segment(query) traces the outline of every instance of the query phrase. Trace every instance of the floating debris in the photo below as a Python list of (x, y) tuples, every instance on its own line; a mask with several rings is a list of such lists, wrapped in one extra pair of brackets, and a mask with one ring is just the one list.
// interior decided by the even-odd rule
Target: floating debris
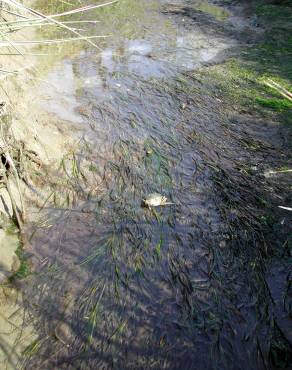
[(149, 208), (151, 207), (155, 207), (169, 205), (175, 204), (167, 201), (167, 197), (164, 196), (158, 193), (150, 193), (146, 198), (142, 200), (142, 202), (144, 206)]

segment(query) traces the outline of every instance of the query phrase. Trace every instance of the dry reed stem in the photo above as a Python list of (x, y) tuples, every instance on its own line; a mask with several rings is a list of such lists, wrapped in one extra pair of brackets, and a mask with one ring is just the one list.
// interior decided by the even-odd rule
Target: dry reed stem
[[(13, 7), (29, 12), (29, 13), (38, 17), (37, 19), (42, 19), (45, 21), (50, 21), (59, 26), (73, 33), (85, 41), (86, 41), (94, 47), (100, 50), (101, 50), (101, 48), (90, 40), (91, 39), (86, 36), (84, 36), (77, 31), (59, 21), (55, 20), (56, 16), (60, 16), (61, 15), (48, 16), (41, 13), (31, 8), (27, 7), (26, 7), (20, 3), (14, 0), (5, 0), (1, 1)], [(76, 9), (68, 12), (62, 13), (60, 13), (62, 16), (76, 13), (80, 13), (80, 12), (94, 9), (113, 4), (117, 2), (119, 0), (115, 0), (110, 2), (93, 6), (89, 6), (82, 8)]]
[(291, 93), (286, 89), (274, 81), (270, 79), (266, 80), (268, 81), (264, 81), (265, 85), (266, 85), (271, 88), (275, 90), (284, 97), (289, 100), (292, 101), (292, 93)]
[(292, 208), (291, 207), (279, 206), (278, 207), (285, 210), (292, 211)]

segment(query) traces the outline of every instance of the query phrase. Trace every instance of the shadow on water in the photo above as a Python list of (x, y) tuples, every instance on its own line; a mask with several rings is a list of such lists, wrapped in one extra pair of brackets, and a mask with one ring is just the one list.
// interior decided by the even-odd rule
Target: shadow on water
[[(68, 155), (63, 161), (53, 195), (37, 215), (35, 224), (30, 225), (30, 240), (34, 274), (27, 278), (23, 286), (26, 310), (32, 315), (39, 337), (24, 352), (23, 366), (27, 368), (58, 368), (87, 369), (91, 368), (146, 369), (228, 369), (265, 368), (269, 367), (272, 339), (276, 337), (274, 355), (285, 354), (289, 334), (285, 327), (285, 319), (281, 322), (275, 318), (273, 296), (264, 278), (264, 261), (270, 256), (255, 209), (262, 209), (260, 192), (235, 166), (252, 161), (253, 153), (247, 153), (243, 138), (246, 133), (229, 132), (226, 128), (226, 114), (221, 109), (220, 100), (189, 72), (207, 62), (213, 62), (220, 52), (236, 45), (225, 25), (219, 35), (209, 30), (220, 21), (204, 14), (186, 21), (186, 2), (177, 2), (173, 19), (174, 5), (162, 3), (162, 11), (146, 7), (146, 17), (153, 16), (154, 21), (137, 39), (113, 38), (99, 56), (89, 50), (58, 65), (49, 75), (50, 88), (40, 87), (40, 94), (50, 101), (46, 108), (62, 119), (69, 106), (70, 120), (83, 126), (83, 135), (78, 152)], [(173, 205), (151, 209), (141, 207), (141, 201), (148, 193), (158, 192), (168, 197)], [(63, 100), (53, 91), (59, 76), (63, 76)], [(160, 32), (167, 19), (167, 30)], [(280, 279), (281, 290), (287, 283)], [(264, 147), (258, 157), (266, 155)], [(203, 27), (207, 21), (208, 33)]]

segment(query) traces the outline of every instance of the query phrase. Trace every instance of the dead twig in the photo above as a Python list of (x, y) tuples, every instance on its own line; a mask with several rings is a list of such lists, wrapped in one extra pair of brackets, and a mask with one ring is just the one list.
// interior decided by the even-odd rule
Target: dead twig
[[(22, 219), (24, 218), (24, 206), (21, 189), (20, 188), (20, 181), (17, 169), (11, 156), (9, 152), (9, 147), (5, 140), (3, 132), (3, 127), (1, 127), (0, 147), (1, 161), (2, 174), (5, 186), (9, 195), (13, 212), (13, 218), (18, 228), (21, 230)], [(15, 179), (19, 196), (21, 208), (21, 213), (18, 211), (16, 203), (15, 198), (11, 189), (10, 184), (8, 177), (8, 171), (11, 171)]]
[(2, 174), (4, 182), (4, 185), (8, 193), (10, 200), (12, 208), (13, 215), (12, 216), (14, 222), (21, 232), (23, 220), (18, 210), (14, 196), (10, 186), (9, 180), (7, 176), (7, 172), (3, 164), (2, 165)]
[(291, 207), (279, 206), (278, 207), (285, 210), (292, 211), (292, 208)]

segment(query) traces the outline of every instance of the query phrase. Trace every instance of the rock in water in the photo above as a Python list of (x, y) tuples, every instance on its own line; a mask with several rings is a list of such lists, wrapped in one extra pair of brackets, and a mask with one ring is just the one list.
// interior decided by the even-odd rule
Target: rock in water
[(71, 328), (68, 324), (64, 322), (59, 322), (61, 323), (58, 323), (54, 330), (55, 337), (62, 343), (68, 347), (73, 337)]

